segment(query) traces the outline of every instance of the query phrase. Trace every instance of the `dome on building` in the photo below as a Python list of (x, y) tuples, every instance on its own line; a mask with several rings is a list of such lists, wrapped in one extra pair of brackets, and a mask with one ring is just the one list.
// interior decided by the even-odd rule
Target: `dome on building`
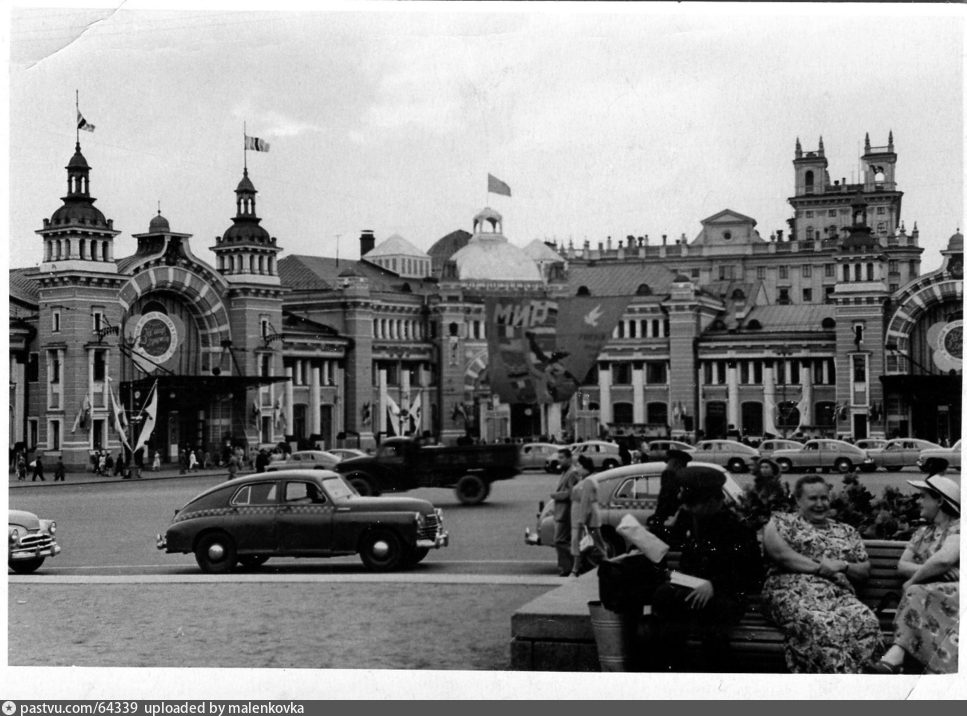
[(90, 168), (78, 145), (74, 154), (70, 160), (67, 168), (70, 169), (91, 169)]
[(238, 242), (266, 244), (270, 243), (270, 233), (258, 224), (259, 219), (249, 219), (247, 220), (239, 220), (226, 230), (222, 238), (224, 242)]
[(257, 193), (253, 183), (249, 178), (247, 172), (247, 167), (244, 172), (243, 177), (239, 183), (236, 188), (236, 192), (244, 192)]
[(153, 233), (170, 232), (170, 226), (168, 220), (159, 213), (151, 219), (149, 226), (148, 233)]
[(82, 224), (92, 226), (106, 226), (107, 222), (102, 212), (92, 205), (92, 200), (85, 201), (67, 201), (53, 213), (50, 220), (52, 225), (71, 225)]
[(963, 236), (959, 230), (951, 236), (948, 242), (947, 250), (953, 252), (963, 252)]
[(467, 245), (453, 254), (449, 259), (456, 265), (456, 277), (462, 280), (528, 281), (541, 281), (542, 277), (538, 265), (524, 250), (510, 243), (502, 233), (502, 216), (488, 206), (474, 217), (474, 233)]
[(681, 273), (677, 273), (673, 278), (673, 283), (690, 283), (692, 279)]

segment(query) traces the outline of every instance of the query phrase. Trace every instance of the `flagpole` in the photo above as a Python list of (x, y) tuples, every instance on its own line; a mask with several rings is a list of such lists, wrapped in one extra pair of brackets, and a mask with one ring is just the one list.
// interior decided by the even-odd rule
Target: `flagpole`
[(79, 122), (77, 117), (79, 114), (79, 91), (75, 88), (75, 127), (76, 143), (79, 144)]
[(247, 143), (246, 139), (247, 135), (247, 125), (245, 121), (243, 121), (243, 169), (247, 172)]

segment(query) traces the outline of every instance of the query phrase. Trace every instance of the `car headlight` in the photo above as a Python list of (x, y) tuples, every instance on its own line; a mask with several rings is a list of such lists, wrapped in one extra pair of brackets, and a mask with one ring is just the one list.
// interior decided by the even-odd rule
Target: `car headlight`
[(19, 540), (20, 534), (18, 529), (15, 527), (9, 530), (9, 542), (12, 544), (16, 544)]
[(53, 536), (56, 532), (56, 522), (54, 521), (50, 521), (48, 528), (49, 533)]
[(415, 515), (416, 524), (418, 529), (423, 529), (426, 525), (426, 520), (424, 515), (420, 512), (416, 512)]

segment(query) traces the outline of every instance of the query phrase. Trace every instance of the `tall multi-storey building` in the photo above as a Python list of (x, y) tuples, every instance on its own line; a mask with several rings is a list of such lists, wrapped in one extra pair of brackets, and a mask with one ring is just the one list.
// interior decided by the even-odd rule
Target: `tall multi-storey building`
[[(885, 148), (865, 144), (861, 181), (830, 180), (822, 139), (814, 152), (795, 148), (789, 230), (760, 236), (754, 219), (727, 208), (703, 220), (694, 238), (634, 236), (576, 247), (534, 242), (522, 250), (506, 238), (503, 217), (488, 207), (473, 216), (472, 231), (450, 231), (425, 253), (397, 235), (378, 243), (371, 229), (360, 234), (360, 260), (287, 254), (261, 225), (247, 168), (236, 190), (236, 217), (213, 247), (215, 267), (192, 254), (189, 234), (174, 232), (159, 211), (131, 257), (113, 257), (114, 226), (92, 204), (87, 163), (78, 146), (68, 166), (68, 194), (43, 228), (44, 260), (37, 268), (10, 270), (10, 444), (63, 456), (69, 466), (86, 463), (89, 450), (121, 448), (117, 413), (129, 419), (123, 440), (136, 444), (148, 403), (155, 394), (157, 420), (146, 449), (170, 461), (187, 447), (219, 454), (226, 445), (261, 446), (279, 442), (371, 445), (390, 434), (421, 434), (448, 442), (466, 434), (488, 441), (544, 435), (562, 438), (624, 433), (722, 436), (744, 434), (908, 435), (950, 441), (961, 433), (963, 241), (959, 231), (948, 240), (941, 268), (921, 276), (919, 231), (903, 226), (892, 133)], [(494, 297), (624, 299), (624, 311), (575, 393), (561, 402), (507, 403), (492, 388), (487, 302)]]

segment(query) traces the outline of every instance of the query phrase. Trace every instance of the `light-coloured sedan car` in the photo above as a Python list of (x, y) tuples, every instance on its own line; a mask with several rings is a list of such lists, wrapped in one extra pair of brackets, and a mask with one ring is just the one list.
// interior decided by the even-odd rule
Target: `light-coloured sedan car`
[(942, 449), (939, 445), (925, 440), (910, 438), (898, 438), (887, 441), (883, 447), (878, 449), (866, 449), (867, 454), (873, 462), (873, 469), (882, 468), (889, 471), (900, 470), (905, 467), (917, 467), (921, 451), (925, 450)]
[(58, 555), (62, 549), (55, 540), (56, 524), (53, 520), (41, 519), (35, 514), (27, 511), (10, 509), (8, 513), (8, 566), (17, 573), (32, 573), (41, 567), (46, 558)]
[(853, 444), (859, 448), (868, 451), (881, 449), (886, 446), (888, 441), (884, 438), (866, 438), (857, 440)]
[(834, 470), (841, 473), (850, 472), (854, 467), (866, 470), (873, 464), (864, 450), (844, 441), (832, 439), (815, 439), (806, 442), (800, 449), (774, 451), (772, 459), (778, 463), (783, 472), (796, 471), (807, 469)]
[(696, 443), (694, 450), (690, 453), (693, 461), (702, 461), (717, 464), (726, 468), (731, 472), (735, 473), (748, 471), (760, 458), (759, 450), (735, 441), (729, 440), (704, 440)]
[(271, 462), (266, 466), (266, 471), (275, 471), (289, 469), (332, 469), (343, 459), (329, 451), (311, 450), (294, 451), (286, 459)]
[(666, 460), (668, 450), (674, 449), (690, 453), (694, 450), (694, 446), (683, 442), (672, 440), (653, 440), (642, 444), (642, 459), (644, 462), (653, 461), (661, 461)]
[(526, 470), (530, 469), (545, 470), (548, 460), (556, 459), (559, 450), (565, 446), (549, 443), (527, 443), (522, 445), (520, 451), (520, 470)]
[(773, 459), (773, 454), (778, 450), (793, 450), (802, 448), (803, 443), (798, 441), (786, 439), (768, 439), (761, 442), (757, 448), (761, 458)]
[(943, 472), (950, 468), (960, 471), (962, 465), (961, 454), (961, 440), (957, 440), (950, 448), (939, 447), (921, 451), (917, 464), (924, 473), (934, 473)]
[(572, 447), (572, 455), (574, 460), (583, 455), (588, 457), (593, 463), (595, 470), (605, 470), (622, 465), (619, 445), (611, 442), (596, 440), (590, 440), (578, 444)]
[[(667, 465), (663, 460), (622, 466), (591, 475), (588, 479), (595, 481), (598, 509), (601, 520), (601, 536), (617, 552), (623, 552), (625, 548), (624, 542), (615, 529), (626, 514), (631, 514), (643, 525), (654, 512), (659, 494), (661, 474)], [(554, 546), (554, 500), (539, 503), (536, 529), (525, 528), (525, 543), (532, 545)], [(718, 465), (692, 461), (689, 466), (709, 467), (720, 471), (727, 477), (723, 490), (730, 500), (738, 500), (743, 490), (727, 471)]]
[(369, 454), (364, 451), (359, 449), (349, 448), (332, 448), (324, 452), (327, 452), (336, 456), (341, 460), (351, 459), (357, 457), (364, 457)]

